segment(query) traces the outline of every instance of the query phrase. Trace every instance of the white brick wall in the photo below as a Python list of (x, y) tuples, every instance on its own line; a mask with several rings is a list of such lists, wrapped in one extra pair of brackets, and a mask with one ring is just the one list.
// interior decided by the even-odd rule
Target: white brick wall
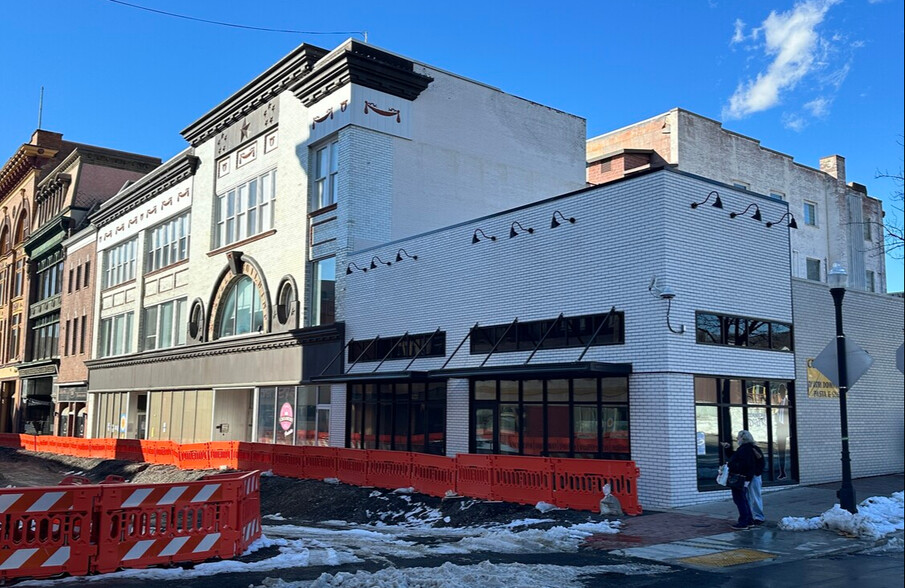
[[(874, 363), (861, 379), (851, 386), (847, 398), (847, 409), (852, 473), (854, 477), (861, 477), (902, 472), (905, 437), (903, 433), (903, 375), (895, 366), (895, 352), (902, 343), (904, 309), (902, 297), (847, 291), (843, 300), (843, 327), (847, 338), (855, 342), (872, 356)], [(828, 286), (802, 280), (793, 280), (795, 320), (797, 415), (799, 462), (802, 483), (815, 483), (839, 480), (841, 476), (840, 408), (838, 399), (807, 397), (807, 359), (816, 357), (828, 343), (835, 340), (834, 306)]]
[[(713, 184), (688, 175), (665, 170), (617, 183), (546, 201), (351, 254), (349, 259), (364, 267), (375, 254), (388, 261), (400, 247), (418, 257), (366, 272), (356, 272), (345, 279), (347, 338), (364, 339), (434, 331), (439, 325), (447, 334), (447, 357), (417, 359), (411, 369), (439, 369), (475, 322), (504, 325), (517, 317), (521, 321), (604, 312), (612, 306), (625, 313), (625, 345), (592, 347), (583, 360), (632, 364), (630, 403), (632, 453), (642, 470), (641, 497), (649, 507), (685, 504), (713, 497), (697, 493), (693, 373), (793, 380), (795, 358), (789, 353), (698, 345), (693, 340), (696, 309), (791, 322), (792, 312), (787, 228), (769, 228), (749, 218), (730, 219), (726, 210), (689, 207), (714, 188)], [(467, 380), (454, 380), (448, 392), (447, 437), (449, 454), (468, 450)], [(786, 205), (739, 191), (721, 189), (722, 200), (731, 211), (756, 200), (764, 215), (781, 215)], [(672, 304), (671, 324), (687, 326), (685, 335), (670, 334), (666, 325), (666, 303), (646, 290), (653, 275), (678, 293)], [(582, 349), (539, 351), (531, 364), (576, 361)], [(494, 354), (487, 366), (523, 364), (529, 352)], [(467, 342), (448, 367), (478, 366), (485, 356), (470, 356)], [(551, 230), (549, 221), (555, 209), (578, 220)], [(536, 231), (509, 239), (508, 232), (513, 220)], [(470, 243), (476, 228), (498, 237), (495, 242)], [(409, 360), (383, 363), (382, 370), (402, 370)], [(354, 371), (371, 371), (374, 365), (359, 364)]]

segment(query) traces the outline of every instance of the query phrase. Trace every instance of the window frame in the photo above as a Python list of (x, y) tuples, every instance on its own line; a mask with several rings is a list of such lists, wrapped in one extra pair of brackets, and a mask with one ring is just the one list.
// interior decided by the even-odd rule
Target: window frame
[[(186, 325), (188, 301), (187, 296), (170, 300), (151, 306), (142, 309), (142, 351), (147, 351), (173, 348), (187, 344)], [(171, 307), (169, 325), (169, 343), (165, 345), (161, 343), (161, 336), (164, 318), (163, 307)], [(153, 339), (153, 346), (148, 346), (148, 341)], [(150, 318), (153, 313), (153, 326)]]
[[(134, 322), (134, 311), (129, 311), (102, 318), (99, 325), (99, 333), (97, 351), (98, 358), (126, 355), (132, 352), (132, 333)], [(121, 324), (122, 332), (116, 333)]]
[[(253, 279), (249, 275), (242, 274), (233, 279), (224, 291), (217, 308), (214, 337), (215, 340), (227, 338), (258, 334), (263, 332), (265, 322), (263, 314), (264, 303)], [(240, 285), (247, 286), (251, 297), (250, 306), (240, 309), (240, 295), (244, 296), (246, 291), (239, 292)], [(240, 330), (240, 310), (243, 310), (248, 307), (248, 330)], [(227, 311), (232, 313), (230, 320), (232, 327), (231, 332), (225, 333), (225, 320)]]
[(189, 258), (191, 231), (191, 211), (189, 210), (147, 229), (145, 237), (145, 271), (149, 273), (166, 268)]
[(808, 226), (819, 227), (818, 218), (818, 204), (815, 202), (804, 200), (802, 208), (802, 213), (803, 223)]
[(218, 249), (256, 236), (273, 229), (275, 216), (276, 186), (276, 168), (271, 168), (227, 189), (217, 195), (213, 208), (212, 248)]
[(314, 172), (311, 176), (314, 178), (313, 189), (312, 210), (316, 211), (336, 204), (338, 199), (339, 145), (339, 140), (335, 137), (316, 146), (312, 147), (313, 159), (312, 163)]
[[(823, 282), (823, 277), (822, 260), (815, 258), (806, 257), (805, 262), (805, 278), (810, 281)], [(811, 277), (812, 273), (811, 271), (812, 267), (816, 267), (816, 278)]]
[[(311, 312), (309, 318), (309, 326), (318, 326), (336, 323), (336, 256), (330, 256), (311, 261), (311, 275), (310, 304)], [(332, 282), (333, 285), (331, 309), (328, 313), (324, 306), (324, 300), (326, 300), (324, 288), (320, 287), (321, 282)], [(332, 271), (332, 280), (325, 280), (321, 278), (322, 274), (322, 267), (329, 267)], [(328, 322), (331, 316), (333, 320)]]
[[(794, 352), (794, 325), (785, 321), (773, 320), (699, 310), (695, 314), (695, 343), (703, 345), (734, 347), (742, 347), (760, 350), (788, 352)], [(752, 344), (752, 340), (761, 341), (760, 337), (752, 337), (752, 325), (767, 326), (767, 346)], [(777, 326), (786, 327), (790, 344), (786, 347), (778, 347), (775, 338), (779, 337), (776, 332)], [(719, 331), (719, 341), (714, 340), (714, 331)], [(705, 318), (710, 320), (704, 329), (702, 325)], [(710, 340), (701, 340), (706, 335)]]
[(104, 251), (103, 259), (104, 264), (103, 279), (103, 289), (107, 289), (121, 285), (135, 279), (136, 273), (137, 236), (135, 236)]

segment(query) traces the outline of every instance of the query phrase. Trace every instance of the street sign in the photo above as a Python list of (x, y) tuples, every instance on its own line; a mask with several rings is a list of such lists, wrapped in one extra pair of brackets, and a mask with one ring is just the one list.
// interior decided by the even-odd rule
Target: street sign
[[(866, 373), (873, 363), (873, 358), (852, 340), (847, 337), (845, 343), (848, 384), (849, 389)], [(837, 344), (834, 338), (814, 360), (812, 365), (836, 386), (839, 387), (837, 352)]]

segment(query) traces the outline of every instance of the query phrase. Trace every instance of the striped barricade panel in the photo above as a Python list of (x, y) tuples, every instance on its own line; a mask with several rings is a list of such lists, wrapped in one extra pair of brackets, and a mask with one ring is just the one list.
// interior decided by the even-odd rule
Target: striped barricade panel
[(18, 488), (0, 489), (0, 580), (29, 577), (40, 578), (66, 573), (74, 575), (83, 575), (89, 573), (90, 559), (97, 551), (91, 537), (94, 505), (100, 491), (94, 487), (72, 487)]
[(554, 475), (554, 504), (561, 507), (599, 512), (599, 502), (604, 496), (602, 488), (606, 483), (610, 484), (612, 494), (618, 498), (624, 512), (630, 515), (638, 515), (643, 512), (638, 500), (637, 483), (640, 472), (633, 461), (621, 460), (553, 459)]
[(394, 489), (412, 487), (412, 453), (402, 451), (366, 450), (367, 470), (366, 485), (390, 489)]
[(334, 478), (338, 477), (337, 472), (337, 448), (330, 447), (310, 446), (303, 447), (304, 461), (303, 476), (307, 479), (317, 479)]
[(336, 462), (337, 466), (336, 477), (340, 480), (345, 483), (363, 486), (367, 485), (368, 459), (366, 450), (337, 448), (336, 453), (337, 457)]
[(256, 471), (244, 475), (240, 479), (242, 484), (240, 488), (239, 507), (239, 527), (241, 531), (237, 553), (243, 553), (251, 543), (258, 539), (262, 535), (260, 504), (260, 472)]
[(236, 555), (240, 532), (237, 526), (237, 499), (242, 481), (219, 477), (215, 479), (177, 484), (153, 485), (136, 485), (128, 484), (103, 486), (100, 499), (98, 550), (94, 571), (105, 573), (122, 567), (135, 568), (189, 561), (201, 561), (213, 557), (227, 558)]
[(457, 477), (456, 492), (461, 495), (482, 499), (493, 500), (492, 483), (493, 455), (457, 454), (456, 459)]
[(553, 465), (549, 458), (499, 455), (494, 458), (493, 466), (492, 491), (494, 499), (524, 504), (536, 504), (541, 501), (549, 503), (553, 502)]
[(456, 463), (455, 458), (428, 454), (412, 453), (412, 485), (418, 492), (434, 496), (443, 497), (449, 492), (455, 492), (456, 484)]

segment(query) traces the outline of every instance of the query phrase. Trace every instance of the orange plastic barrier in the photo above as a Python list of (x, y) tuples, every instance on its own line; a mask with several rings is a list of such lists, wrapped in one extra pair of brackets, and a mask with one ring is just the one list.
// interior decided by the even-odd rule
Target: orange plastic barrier
[(382, 488), (393, 489), (412, 487), (412, 453), (408, 452), (380, 450), (366, 450), (367, 467), (366, 486), (373, 486)]
[(448, 491), (455, 492), (456, 486), (456, 462), (455, 458), (417, 453), (412, 453), (412, 465), (411, 484), (417, 492), (439, 497), (445, 496)]
[(494, 499), (523, 504), (536, 504), (541, 501), (553, 503), (553, 464), (549, 458), (502, 455), (497, 455), (493, 461), (492, 475), (492, 492)]
[(292, 478), (303, 478), (304, 458), (304, 447), (294, 446), (281, 446), (273, 452), (273, 473), (277, 475)]
[(91, 535), (94, 506), (101, 490), (95, 486), (62, 486), (64, 487), (18, 488), (0, 489), (0, 582), (13, 578), (29, 577), (42, 578), (64, 573), (75, 575), (85, 575), (90, 571), (89, 559), (96, 551)]
[(170, 441), (141, 441), (141, 445), (146, 461), (163, 465), (178, 465), (178, 446)]
[(114, 448), (114, 458), (119, 460), (134, 461), (140, 462), (147, 461), (141, 441), (132, 439), (117, 439)]
[[(34, 450), (34, 436), (30, 436), (10, 433), (2, 433), (0, 436), (0, 447), (5, 447), (15, 449), (21, 449)], [(29, 446), (27, 437), (31, 437), (31, 446)]]
[(210, 449), (211, 467), (215, 469), (223, 466), (233, 469), (238, 469), (238, 452), (239, 442), (233, 441), (222, 441), (209, 443)]
[(310, 479), (337, 478), (337, 448), (329, 447), (323, 447), (307, 446), (303, 448), (304, 458), (303, 477)]
[(367, 486), (368, 462), (368, 451), (352, 449), (336, 448), (336, 477), (341, 481), (345, 483), (361, 486)]
[(494, 500), (492, 488), (492, 472), (495, 455), (462, 454), (457, 454), (456, 459), (457, 477), (456, 492), (462, 495), (481, 499)]
[(239, 469), (244, 470), (258, 469), (264, 471), (272, 470), (273, 466), (273, 454), (275, 446), (271, 444), (239, 442), (237, 454), (237, 465)]
[(182, 469), (195, 469), (202, 470), (211, 468), (209, 448), (209, 443), (197, 443), (195, 444), (184, 444), (175, 446), (178, 454), (178, 466)]
[(637, 481), (640, 476), (640, 471), (633, 461), (613, 461), (582, 459), (553, 459), (554, 498), (553, 503), (558, 506), (582, 510), (599, 511), (599, 503), (603, 496), (602, 486), (609, 482), (613, 494), (618, 498), (624, 512), (631, 515), (640, 515), (642, 511), (637, 492)]

